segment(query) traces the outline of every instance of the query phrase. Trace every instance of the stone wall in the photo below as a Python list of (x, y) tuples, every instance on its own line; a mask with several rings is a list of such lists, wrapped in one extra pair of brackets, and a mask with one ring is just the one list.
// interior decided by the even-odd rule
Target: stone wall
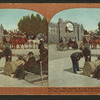
[(59, 35), (58, 32), (59, 34), (58, 29), (58, 23), (50, 23), (48, 26), (48, 34), (49, 32), (48, 36), (48, 40), (50, 43), (54, 43), (58, 42), (59, 38), (58, 39)]
[(0, 40), (3, 36), (3, 34), (4, 30), (2, 24), (0, 24)]
[[(64, 38), (64, 37), (68, 39), (72, 38), (70, 39), (75, 40), (77, 41), (82, 40), (83, 35), (84, 33), (84, 29), (82, 25), (83, 24), (79, 24), (69, 21), (64, 21), (60, 18), (58, 22), (59, 23), (49, 23), (48, 28), (48, 37), (49, 43), (57, 43), (61, 37)], [(65, 30), (67, 22), (68, 23), (71, 22), (73, 24), (74, 30), (73, 32), (66, 32)]]

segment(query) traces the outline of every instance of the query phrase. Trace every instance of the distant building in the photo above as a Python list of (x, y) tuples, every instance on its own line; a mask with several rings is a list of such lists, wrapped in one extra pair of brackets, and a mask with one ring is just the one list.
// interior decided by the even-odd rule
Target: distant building
[(0, 40), (3, 36), (4, 29), (1, 23), (0, 25)]
[[(63, 21), (60, 17), (58, 23), (49, 23), (48, 28), (48, 39), (49, 43), (55, 43), (59, 42), (59, 41), (61, 37), (64, 38), (70, 39), (71, 38), (73, 40), (78, 40), (76, 41), (81, 40), (82, 40), (83, 34), (84, 36), (84, 29), (82, 24), (80, 24), (74, 23), (70, 21)], [(72, 25), (73, 29), (73, 31), (67, 31), (66, 33), (66, 26), (68, 23), (72, 23), (69, 25)]]

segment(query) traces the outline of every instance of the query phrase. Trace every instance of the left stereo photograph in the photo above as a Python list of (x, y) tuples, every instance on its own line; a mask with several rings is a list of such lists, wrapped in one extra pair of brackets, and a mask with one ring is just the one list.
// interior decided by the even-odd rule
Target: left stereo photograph
[(48, 24), (46, 18), (39, 13), (31, 10), (21, 9), (0, 9), (0, 87), (47, 87), (48, 85), (48, 38), (47, 33), (48, 35)]

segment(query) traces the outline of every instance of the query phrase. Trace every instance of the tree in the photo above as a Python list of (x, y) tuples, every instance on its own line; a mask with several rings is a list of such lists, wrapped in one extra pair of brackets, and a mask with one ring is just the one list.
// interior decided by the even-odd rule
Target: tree
[(43, 20), (42, 29), (42, 33), (46, 33), (46, 37), (47, 36), (48, 30), (48, 24), (46, 18), (44, 16)]
[(35, 17), (32, 13), (30, 17), (29, 15), (27, 16), (22, 16), (24, 17), (20, 19), (17, 25), (18, 25), (18, 27), (19, 31), (20, 31), (25, 34), (28, 35), (34, 35), (34, 36), (38, 34), (39, 33), (47, 33), (48, 26), (47, 23), (46, 19), (43, 17), (43, 20), (39, 14), (38, 13)]
[(36, 31), (35, 33), (36, 26), (36, 22), (37, 24), (35, 16), (32, 14), (31, 15), (31, 34), (34, 35), (35, 35)]
[(36, 27), (36, 33), (41, 33), (41, 28), (42, 22), (41, 18), (39, 14), (37, 14), (36, 17), (37, 24)]

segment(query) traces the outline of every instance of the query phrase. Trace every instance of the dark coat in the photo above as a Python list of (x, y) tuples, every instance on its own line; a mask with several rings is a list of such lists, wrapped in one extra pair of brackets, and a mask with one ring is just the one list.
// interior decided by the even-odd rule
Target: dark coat
[(10, 48), (6, 47), (3, 51), (4, 56), (11, 56), (12, 54), (12, 52)]
[(6, 58), (6, 61), (11, 61), (12, 59), (12, 52), (10, 48), (8, 47), (7, 47), (3, 50), (3, 54)]
[(18, 66), (17, 70), (15, 71), (14, 76), (15, 78), (24, 79), (25, 77), (25, 71), (23, 65), (19, 65), (21, 66)]
[(90, 56), (91, 56), (91, 52), (90, 49), (89, 49), (85, 47), (83, 51), (82, 51), (85, 57)]
[(30, 57), (26, 63), (25, 62), (24, 68), (27, 69), (34, 67), (35, 67), (35, 63), (36, 63), (35, 57), (31, 57), (31, 59)]
[(40, 43), (38, 47), (38, 49), (44, 48), (44, 44), (42, 43)]
[(3, 39), (4, 44), (8, 42), (7, 41), (5, 37)]
[(76, 62), (79, 61), (81, 57), (80, 54), (80, 52), (76, 52), (72, 54), (71, 57), (75, 63)]
[(83, 53), (85, 58), (85, 62), (87, 62), (87, 61), (91, 62), (91, 52), (89, 48), (85, 47), (84, 50), (82, 50)]

